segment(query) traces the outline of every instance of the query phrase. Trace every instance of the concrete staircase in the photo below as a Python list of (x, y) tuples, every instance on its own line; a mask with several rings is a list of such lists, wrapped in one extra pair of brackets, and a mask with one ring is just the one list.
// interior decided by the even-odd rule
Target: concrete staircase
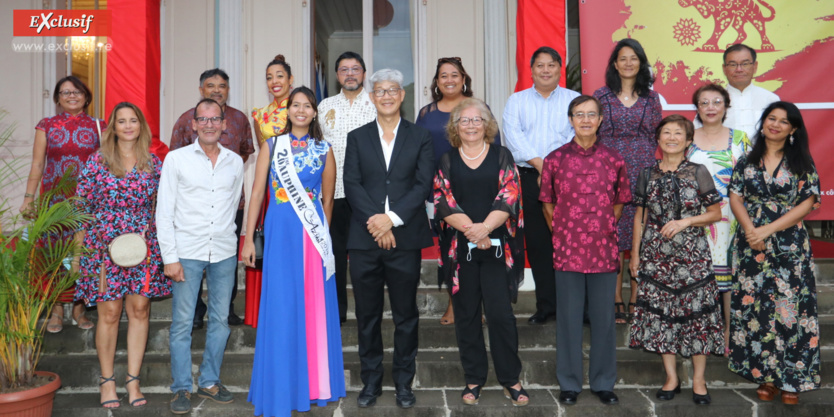
[[(749, 416), (834, 416), (834, 374), (827, 372), (827, 365), (834, 362), (834, 260), (819, 260), (818, 291), (823, 369), (821, 390), (800, 395), (800, 406), (786, 407), (778, 400), (768, 404), (757, 399), (754, 385), (727, 370), (726, 359), (719, 357), (709, 357), (706, 375), (713, 402), (711, 406), (695, 406), (691, 400), (691, 362), (679, 360), (679, 370), (684, 390), (673, 401), (659, 402), (653, 395), (665, 379), (659, 355), (628, 349), (628, 325), (617, 325), (618, 382), (615, 390), (621, 399), (618, 406), (603, 406), (586, 386), (575, 406), (563, 406), (557, 402), (559, 389), (555, 374), (555, 326), (553, 321), (541, 326), (529, 326), (525, 320), (535, 311), (535, 295), (531, 292), (521, 292), (514, 310), (518, 319), (520, 354), (523, 364), (521, 381), (532, 398), (528, 407), (515, 408), (503, 395), (491, 371), (478, 406), (462, 405), (460, 395), (464, 382), (453, 326), (441, 326), (438, 321), (448, 302), (447, 292), (436, 289), (436, 261), (424, 261), (418, 300), (421, 315), (419, 352), (414, 386), (418, 404), (411, 410), (396, 408), (392, 386), (388, 386), (374, 408), (359, 410), (355, 399), (362, 386), (359, 376), (356, 323), (353, 315), (353, 296), (349, 293), (349, 318), (342, 328), (347, 398), (326, 407), (314, 407), (306, 416), (553, 416)], [(63, 388), (57, 393), (53, 415), (80, 417), (115, 416), (168, 416), (169, 386), (171, 382), (168, 346), (171, 299), (152, 302), (150, 331), (147, 350), (141, 374), (143, 391), (150, 403), (136, 410), (129, 406), (121, 382), (118, 391), (123, 400), (120, 409), (108, 410), (100, 408), (97, 384), (99, 372), (93, 330), (87, 332), (66, 324), (63, 333), (45, 336), (43, 358), (38, 368), (55, 372), (61, 376)], [(232, 327), (221, 374), (222, 381), (237, 397), (233, 404), (221, 405), (194, 396), (192, 416), (252, 416), (254, 408), (246, 401), (257, 331), (247, 326)], [(116, 356), (116, 380), (124, 382), (126, 357), (126, 322), (123, 316)], [(390, 367), (394, 325), (387, 319), (382, 328), (386, 354), (384, 383), (390, 385)], [(195, 382), (205, 339), (205, 329), (193, 334), (194, 374)], [(244, 289), (238, 295), (238, 315), (243, 313)], [(589, 333), (586, 327), (585, 348), (589, 346)]]

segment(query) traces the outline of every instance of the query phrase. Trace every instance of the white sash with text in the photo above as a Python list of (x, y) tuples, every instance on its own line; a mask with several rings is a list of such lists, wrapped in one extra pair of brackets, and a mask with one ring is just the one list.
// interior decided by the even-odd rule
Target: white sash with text
[(335, 259), (332, 249), (332, 245), (328, 227), (324, 224), (323, 220), (318, 214), (315, 206), (305, 190), (296, 172), (290, 142), (289, 135), (283, 135), (275, 138), (275, 154), (272, 163), (279, 180), (285, 189), (287, 196), (293, 207), (306, 232), (315, 246), (324, 262), (326, 270), (326, 279), (330, 279), (335, 274)]

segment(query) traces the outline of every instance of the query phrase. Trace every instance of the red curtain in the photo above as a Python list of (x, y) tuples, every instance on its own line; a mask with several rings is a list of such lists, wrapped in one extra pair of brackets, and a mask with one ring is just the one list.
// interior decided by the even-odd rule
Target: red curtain
[(561, 55), (563, 62), (560, 86), (565, 87), (565, 65), (569, 57), (566, 56), (566, 7), (565, 0), (518, 0), (517, 7), (516, 33), (517, 37), (516, 63), (518, 71), (518, 78), (515, 88), (515, 92), (532, 87), (530, 60), (534, 51), (542, 46), (549, 46), (553, 48)]
[(110, 111), (119, 102), (128, 101), (137, 105), (143, 112), (151, 128), (153, 139), (151, 151), (163, 160), (168, 151), (167, 145), (160, 141), (159, 111), (161, 71), (160, 62), (160, 0), (109, 0), (107, 6), (112, 13), (112, 29), (110, 38), (111, 50), (107, 53), (105, 101), (107, 117)]

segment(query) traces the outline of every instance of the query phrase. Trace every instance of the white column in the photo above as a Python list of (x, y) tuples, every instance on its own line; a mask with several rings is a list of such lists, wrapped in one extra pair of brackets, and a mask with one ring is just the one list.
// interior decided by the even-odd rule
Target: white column
[(507, 20), (507, 3), (503, 1), (484, 1), (484, 38), (485, 60), (485, 79), (489, 81), (485, 82), (485, 100), (490, 107), (500, 126), (505, 104), (513, 88), (509, 79), (509, 65), (514, 63), (514, 57), (509, 55), (508, 39), (509, 39)]
[(229, 84), (230, 90), (228, 102), (230, 106), (248, 114), (248, 109), (243, 109), (244, 97), (244, 84), (242, 67), (244, 58), (244, 52), (242, 27), (243, 13), (243, 3), (239, 0), (218, 0), (218, 48), (219, 56), (217, 61), (220, 69), (224, 70), (229, 76)]

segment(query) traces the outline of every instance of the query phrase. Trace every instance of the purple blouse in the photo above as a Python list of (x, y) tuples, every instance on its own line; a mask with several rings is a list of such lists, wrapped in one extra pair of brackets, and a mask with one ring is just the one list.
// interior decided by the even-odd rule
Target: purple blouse
[(590, 149), (584, 149), (573, 140), (552, 152), (544, 159), (541, 180), (540, 202), (555, 204), (552, 221), (554, 254), (554, 270), (584, 273), (601, 273), (618, 271), (617, 229), (613, 206), (631, 202), (631, 193), (626, 165), (619, 153), (597, 142)]

